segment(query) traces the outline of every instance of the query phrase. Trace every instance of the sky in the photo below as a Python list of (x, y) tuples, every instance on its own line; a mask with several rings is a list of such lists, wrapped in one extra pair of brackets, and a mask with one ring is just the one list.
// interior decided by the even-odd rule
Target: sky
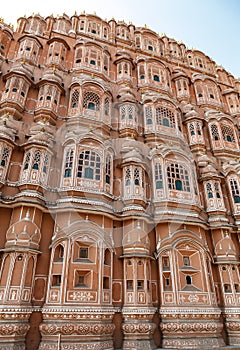
[(7, 24), (13, 24), (16, 29), (17, 19), (25, 15), (28, 17), (34, 13), (38, 13), (44, 18), (52, 14), (55, 16), (65, 13), (70, 17), (75, 13), (79, 14), (84, 11), (90, 14), (96, 13), (100, 18), (109, 20), (113, 18), (116, 20), (124, 20), (126, 23), (131, 22), (136, 26), (146, 26), (158, 33), (164, 33), (169, 37), (183, 42), (189, 49), (194, 48), (203, 52), (218, 64), (222, 66), (236, 78), (240, 78), (240, 0), (121, 0), (117, 1), (111, 0), (47, 0), (36, 1), (30, 0), (10, 0), (1, 7), (0, 15)]

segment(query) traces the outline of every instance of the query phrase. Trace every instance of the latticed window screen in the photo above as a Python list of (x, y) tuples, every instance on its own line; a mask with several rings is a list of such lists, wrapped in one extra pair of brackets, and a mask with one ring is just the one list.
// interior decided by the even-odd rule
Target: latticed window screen
[(155, 166), (155, 183), (156, 189), (162, 189), (163, 187), (163, 182), (162, 169), (162, 165), (160, 163), (156, 163)]
[(213, 198), (213, 191), (211, 183), (207, 183), (206, 185), (207, 195), (208, 198)]
[(130, 167), (127, 167), (125, 171), (125, 185), (127, 186), (131, 185), (131, 171)]
[(190, 123), (189, 126), (190, 135), (192, 136), (195, 135), (195, 128), (193, 123)]
[(140, 172), (138, 168), (134, 168), (134, 185), (140, 186), (141, 185)]
[(169, 189), (172, 189), (182, 191), (190, 192), (190, 183), (188, 171), (185, 168), (185, 167), (180, 164), (175, 163), (171, 163), (167, 168), (168, 186)]
[(107, 156), (106, 160), (105, 171), (105, 175), (106, 183), (109, 184), (110, 184), (111, 180), (111, 160), (110, 156)]
[(75, 89), (76, 90), (73, 90), (71, 98), (71, 108), (77, 108), (79, 104), (79, 90)]
[(124, 105), (125, 106), (121, 106), (120, 109), (120, 116), (122, 120), (126, 119), (126, 106)]
[(135, 107), (132, 105), (124, 105), (120, 107), (120, 116), (122, 120), (128, 119), (129, 120), (135, 120)]
[(96, 152), (89, 150), (84, 150), (79, 154), (78, 161), (77, 177), (95, 180), (100, 180), (101, 161), (100, 156)]
[(152, 107), (148, 106), (146, 107), (145, 108), (145, 116), (146, 124), (149, 125), (153, 124), (153, 116)]
[(237, 183), (236, 179), (230, 179), (230, 186), (232, 195), (235, 203), (240, 203), (240, 194), (238, 182)]
[(65, 178), (70, 177), (71, 177), (72, 173), (73, 163), (74, 153), (75, 152), (71, 149), (66, 152), (65, 160), (64, 175)]
[(217, 126), (214, 124), (212, 124), (211, 127), (211, 132), (213, 140), (218, 141), (219, 139), (219, 134)]
[(225, 125), (221, 125), (221, 129), (223, 137), (224, 140), (230, 142), (235, 142), (235, 139), (233, 129), (229, 126)]
[(175, 117), (173, 112), (169, 109), (165, 107), (157, 107), (156, 110), (156, 123), (159, 125), (167, 126), (168, 127), (175, 128)]
[(45, 173), (46, 174), (48, 170), (49, 164), (49, 156), (47, 155), (44, 156), (43, 167), (43, 173)]
[(30, 157), (31, 155), (29, 151), (26, 155), (23, 169), (26, 170), (29, 168)]
[(129, 105), (127, 106), (128, 108), (128, 119), (135, 119), (135, 109), (133, 105)]
[(41, 159), (41, 155), (40, 151), (36, 151), (34, 155), (33, 163), (32, 168), (32, 169), (39, 170), (40, 163)]
[(4, 147), (2, 151), (0, 166), (5, 167), (10, 153), (10, 149), (8, 147)]
[(220, 191), (220, 186), (218, 182), (215, 182), (214, 185), (215, 193), (217, 198), (221, 198)]
[(110, 112), (110, 102), (108, 97), (106, 97), (104, 101), (104, 114), (107, 116), (109, 116)]
[(198, 135), (202, 135), (201, 127), (200, 123), (197, 122), (196, 125), (197, 133)]
[(99, 95), (93, 92), (89, 92), (89, 91), (84, 94), (83, 106), (84, 108), (99, 111), (100, 109), (100, 99)]

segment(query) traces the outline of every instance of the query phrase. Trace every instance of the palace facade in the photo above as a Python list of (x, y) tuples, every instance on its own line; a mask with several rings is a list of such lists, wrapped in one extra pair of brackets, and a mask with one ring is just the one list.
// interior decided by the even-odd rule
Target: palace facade
[(19, 18), (16, 31), (1, 20), (0, 27), (0, 244), (1, 252), (0, 285), (0, 349), (63, 350), (148, 350), (157, 348), (186, 349), (220, 349), (228, 346), (240, 348), (240, 243), (240, 151), (239, 144), (240, 114), (240, 81), (206, 55), (164, 35), (159, 35), (146, 27), (139, 27), (116, 20), (105, 21), (97, 16), (84, 14), (44, 18), (39, 15)]

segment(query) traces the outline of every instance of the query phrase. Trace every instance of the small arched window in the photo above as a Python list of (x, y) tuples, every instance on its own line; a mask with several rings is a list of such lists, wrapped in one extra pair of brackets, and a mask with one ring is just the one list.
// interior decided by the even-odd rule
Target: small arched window
[(192, 283), (192, 277), (188, 275), (186, 277), (186, 283), (187, 285), (191, 285)]
[(125, 177), (125, 184), (126, 186), (130, 186), (131, 184), (131, 171), (130, 167), (128, 167), (126, 168)]
[(106, 159), (105, 171), (105, 175), (106, 183), (109, 184), (110, 184), (111, 180), (111, 159), (109, 155)]
[(160, 163), (156, 163), (155, 166), (155, 183), (156, 189), (162, 189), (163, 187), (163, 180), (162, 169), (162, 165)]
[(72, 93), (71, 100), (71, 108), (77, 108), (79, 103), (79, 91), (78, 89), (74, 89)]
[(40, 161), (41, 159), (41, 155), (40, 151), (39, 151), (35, 152), (35, 153), (33, 161), (32, 169), (39, 170)]
[(10, 153), (10, 149), (8, 147), (4, 147), (2, 151), (0, 166), (5, 167)]
[(26, 170), (29, 168), (30, 157), (31, 155), (29, 151), (26, 155), (23, 169)]
[(68, 178), (72, 176), (73, 161), (74, 155), (74, 151), (71, 149), (67, 151), (65, 158), (64, 176), (64, 178)]
[(212, 185), (209, 183), (207, 183), (206, 186), (207, 192), (207, 196), (209, 199), (213, 198), (213, 194)]
[(219, 135), (218, 128), (216, 124), (212, 124), (211, 127), (211, 131), (212, 137), (214, 141), (218, 141), (219, 139)]
[(221, 129), (223, 137), (224, 140), (228, 142), (235, 142), (234, 132), (232, 128), (230, 126), (226, 125), (221, 125)]
[(238, 181), (235, 179), (230, 179), (230, 181), (229, 182), (232, 195), (234, 203), (240, 203), (240, 191)]

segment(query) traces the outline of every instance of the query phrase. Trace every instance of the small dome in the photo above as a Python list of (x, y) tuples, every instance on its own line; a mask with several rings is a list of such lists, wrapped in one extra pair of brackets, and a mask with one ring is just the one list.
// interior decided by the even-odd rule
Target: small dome
[(123, 245), (123, 251), (124, 255), (132, 255), (145, 256), (149, 256), (149, 248), (150, 248), (148, 235), (138, 224), (138, 226), (124, 235), (122, 243)]
[(6, 247), (10, 247), (14, 246), (25, 247), (29, 248), (38, 249), (41, 235), (40, 236), (40, 231), (36, 224), (33, 223), (27, 215), (26, 216), (26, 217), (10, 226), (7, 232), (6, 237), (7, 238)]
[(233, 242), (232, 241), (228, 234), (226, 234), (226, 236), (219, 241), (216, 245), (215, 250), (216, 255), (221, 258), (236, 259), (236, 249)]

